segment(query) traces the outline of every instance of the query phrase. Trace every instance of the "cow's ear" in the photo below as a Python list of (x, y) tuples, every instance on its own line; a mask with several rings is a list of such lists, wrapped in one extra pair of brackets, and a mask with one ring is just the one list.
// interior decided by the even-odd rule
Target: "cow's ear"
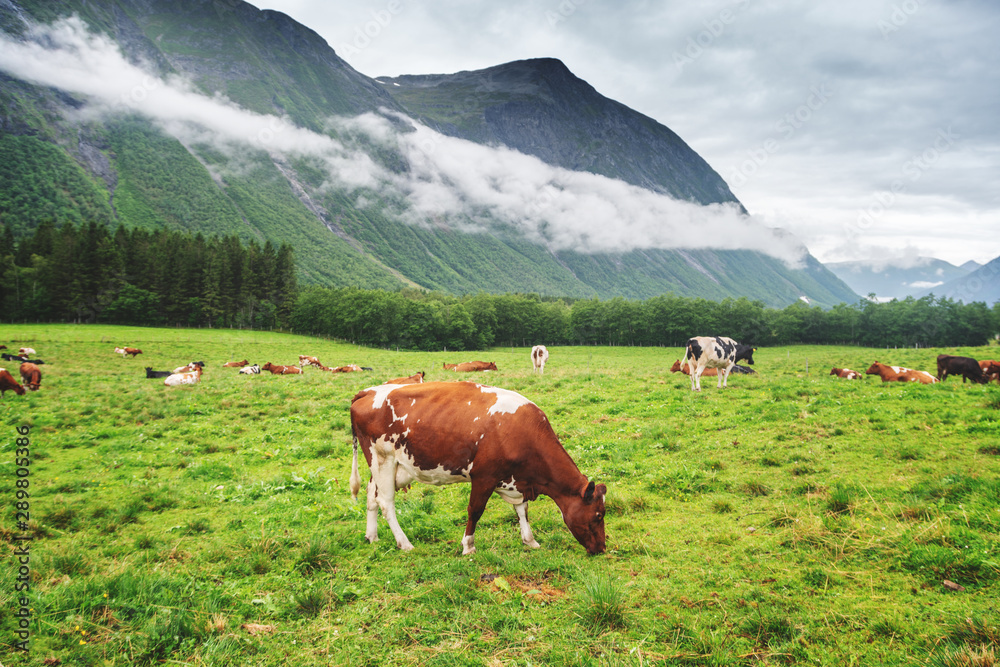
[(595, 489), (595, 483), (592, 481), (590, 481), (584, 492), (583, 497), (584, 501), (588, 503), (592, 501)]

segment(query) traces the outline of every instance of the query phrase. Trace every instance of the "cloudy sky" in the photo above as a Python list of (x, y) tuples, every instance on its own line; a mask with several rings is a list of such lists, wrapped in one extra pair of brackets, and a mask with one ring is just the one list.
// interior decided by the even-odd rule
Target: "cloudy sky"
[(721, 174), (750, 212), (763, 223), (791, 230), (822, 261), (896, 258), (904, 264), (923, 254), (960, 264), (971, 259), (984, 263), (1000, 255), (1000, 50), (994, 46), (1000, 27), (1000, 6), (990, 0), (844, 0), (837, 2), (750, 0), (644, 2), (639, 0), (510, 0), (506, 2), (385, 0), (261, 0), (255, 6), (279, 10), (318, 32), (352, 67), (369, 76), (452, 72), (477, 69), (524, 58), (555, 57), (602, 93), (652, 117), (676, 131)]

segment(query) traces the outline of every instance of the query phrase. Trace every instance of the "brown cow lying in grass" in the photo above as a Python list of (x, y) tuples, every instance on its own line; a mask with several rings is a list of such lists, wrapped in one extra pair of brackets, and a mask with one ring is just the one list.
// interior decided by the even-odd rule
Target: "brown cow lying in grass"
[[(690, 369), (688, 364), (681, 365), (681, 360), (676, 360), (669, 370), (674, 373), (678, 372), (682, 372), (686, 375), (690, 375)], [(718, 369), (714, 368), (705, 368), (702, 375), (708, 377), (717, 376)]]
[(384, 384), (412, 384), (423, 383), (425, 374), (422, 370), (414, 375), (387, 380)]
[(248, 360), (244, 360), (238, 362), (232, 361), (234, 362), (228, 362), (223, 364), (223, 367), (232, 367), (241, 368), (246, 366), (249, 364)]
[(261, 366), (261, 371), (268, 371), (274, 374), (301, 374), (302, 372), (301, 368), (297, 366), (276, 365), (268, 362)]
[(443, 368), (446, 370), (453, 370), (457, 372), (497, 371), (498, 370), (495, 362), (472, 361), (470, 362), (463, 362), (456, 364), (443, 364)]
[(839, 368), (833, 367), (830, 374), (841, 378), (853, 380), (854, 379), (862, 379), (862, 375), (855, 371), (849, 369), (843, 368)]
[(898, 366), (889, 366), (876, 361), (869, 368), (865, 373), (871, 375), (879, 375), (883, 382), (899, 381), (904, 382), (919, 382), (923, 384), (932, 384), (938, 382), (937, 378), (927, 372), (907, 368)]

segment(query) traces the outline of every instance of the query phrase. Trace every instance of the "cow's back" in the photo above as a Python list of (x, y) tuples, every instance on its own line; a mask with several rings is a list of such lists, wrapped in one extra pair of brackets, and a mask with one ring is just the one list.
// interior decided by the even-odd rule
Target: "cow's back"
[[(507, 466), (530, 460), (537, 441), (556, 440), (546, 417), (536, 405), (516, 392), (468, 382), (433, 382), (417, 384), (376, 386), (357, 393), (351, 403), (352, 430), (365, 450), (366, 459), (370, 461), (369, 446), (393, 447), (397, 460), (420, 471), (436, 471), (457, 477), (454, 481), (467, 480), (474, 466), (477, 470)], [(417, 479), (431, 483), (444, 483), (427, 479)]]

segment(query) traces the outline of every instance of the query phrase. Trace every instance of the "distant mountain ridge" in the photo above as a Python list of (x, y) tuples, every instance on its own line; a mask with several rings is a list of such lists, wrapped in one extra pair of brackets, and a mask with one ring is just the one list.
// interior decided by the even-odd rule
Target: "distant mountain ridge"
[[(979, 302), (984, 302), (987, 306), (991, 306), (1000, 300), (1000, 256), (983, 265), (979, 265), (973, 262), (978, 267), (964, 275), (948, 281), (943, 284), (924, 291), (920, 296), (933, 294), (937, 297), (945, 297), (966, 303)], [(962, 267), (968, 266), (968, 262)]]
[(884, 263), (869, 261), (849, 261), (825, 263), (826, 267), (858, 294), (865, 296), (874, 293), (879, 300), (902, 299), (908, 296), (919, 296), (928, 292), (949, 281), (961, 278), (969, 273), (979, 265), (974, 262), (968, 262), (961, 267), (957, 267), (945, 261), (928, 257), (919, 257), (902, 267)]
[[(0, 221), (21, 236), (44, 218), (188, 230), (293, 244), (302, 283), (396, 289), (407, 285), (450, 292), (536, 292), (552, 296), (646, 298), (667, 292), (716, 299), (744, 296), (781, 307), (802, 297), (825, 307), (857, 299), (855, 292), (808, 254), (801, 268), (792, 269), (771, 255), (749, 250), (645, 250), (591, 254), (547, 248), (509, 231), (460, 232), (435, 220), (409, 225), (394, 212), (398, 204), (375, 189), (360, 196), (335, 188), (317, 160), (282, 154), (263, 142), (242, 152), (238, 162), (208, 142), (180, 141), (147, 118), (133, 114), (77, 121), (72, 113), (87, 104), (87, 96), (35, 84), (0, 71), (0, 174), (8, 185), (0, 196)], [(204, 96), (220, 95), (247, 110), (289, 118), (295, 125), (346, 142), (388, 173), (405, 174), (410, 168), (405, 156), (374, 141), (361, 140), (330, 124), (331, 116), (396, 113), (416, 118), (442, 133), (486, 145), (503, 145), (563, 168), (594, 173), (697, 204), (739, 203), (719, 175), (667, 127), (599, 94), (555, 59), (520, 61), (477, 72), (374, 80), (349, 67), (316, 33), (278, 12), (258, 9), (238, 0), (210, 3), (193, 0), (71, 0), (59, 4), (37, 0), (0, 0), (0, 27), (7, 35), (24, 36), (24, 16), (45, 24), (72, 13), (115, 42), (130, 61), (148, 63), (159, 76), (181, 74)]]

